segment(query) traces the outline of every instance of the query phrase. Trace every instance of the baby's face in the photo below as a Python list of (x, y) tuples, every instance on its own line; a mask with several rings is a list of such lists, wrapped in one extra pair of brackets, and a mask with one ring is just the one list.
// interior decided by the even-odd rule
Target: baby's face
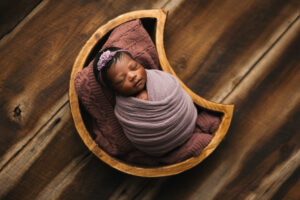
[(112, 84), (112, 85), (116, 91), (120, 94), (124, 96), (132, 96), (136, 95), (145, 89), (147, 78), (146, 72), (143, 66), (131, 58), (126, 54), (122, 53), (121, 58), (115, 62), (117, 63), (112, 64), (112, 65), (107, 72), (107, 75)]

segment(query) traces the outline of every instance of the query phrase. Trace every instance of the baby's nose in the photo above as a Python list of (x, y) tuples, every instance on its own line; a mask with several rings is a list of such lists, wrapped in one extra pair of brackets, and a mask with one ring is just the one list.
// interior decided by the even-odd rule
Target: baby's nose
[(129, 72), (128, 75), (130, 81), (132, 81), (136, 78), (136, 74), (132, 72)]

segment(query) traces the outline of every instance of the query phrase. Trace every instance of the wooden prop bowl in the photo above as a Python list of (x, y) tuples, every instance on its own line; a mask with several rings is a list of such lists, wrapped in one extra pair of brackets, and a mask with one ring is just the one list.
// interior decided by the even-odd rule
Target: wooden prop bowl
[[(163, 9), (155, 9), (153, 10), (145, 10), (135, 11), (120, 15), (99, 28), (95, 32), (86, 43), (81, 50), (75, 61), (71, 74), (69, 90), (69, 98), (72, 116), (77, 130), (84, 143), (98, 158), (112, 167), (127, 174), (144, 177), (160, 177), (178, 174), (187, 170), (197, 165), (212, 153), (220, 143), (226, 134), (232, 118), (234, 106), (214, 103), (202, 98), (189, 89), (177, 76), (168, 62), (164, 48), (163, 37), (164, 29), (167, 15), (167, 11)], [(81, 71), (85, 66), (91, 54), (95, 47), (104, 36), (119, 25), (128, 21), (136, 19), (142, 19), (144, 18), (157, 20), (154, 29), (154, 35), (151, 35), (154, 39), (159, 58), (160, 63), (162, 70), (167, 72), (175, 76), (179, 79), (182, 86), (191, 97), (195, 104), (202, 108), (213, 111), (223, 113), (221, 122), (212, 140), (207, 147), (203, 150), (199, 156), (190, 158), (181, 162), (175, 164), (156, 167), (145, 167), (133, 165), (122, 161), (111, 156), (101, 149), (91, 136), (85, 125), (81, 111), (77, 94), (75, 90), (74, 80), (77, 72)]]

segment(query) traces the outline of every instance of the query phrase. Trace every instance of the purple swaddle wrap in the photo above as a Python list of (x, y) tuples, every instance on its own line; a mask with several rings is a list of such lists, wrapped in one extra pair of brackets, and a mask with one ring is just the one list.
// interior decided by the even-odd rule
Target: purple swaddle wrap
[(137, 148), (146, 153), (153, 156), (161, 156), (186, 142), (191, 136), (195, 127), (197, 115), (197, 111), (190, 96), (188, 95), (180, 85), (177, 78), (165, 72), (158, 70), (146, 70), (147, 76), (147, 82), (146, 84), (148, 96), (148, 101), (132, 97), (116, 96), (115, 114), (121, 125), (125, 134), (128, 138)]

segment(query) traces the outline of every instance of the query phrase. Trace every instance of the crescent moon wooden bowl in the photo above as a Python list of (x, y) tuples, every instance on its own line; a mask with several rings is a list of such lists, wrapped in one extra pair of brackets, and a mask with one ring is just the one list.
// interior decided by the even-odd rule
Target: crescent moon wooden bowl
[(85, 125), (79, 103), (78, 97), (75, 90), (74, 81), (76, 73), (82, 70), (86, 65), (91, 56), (92, 53), (106, 35), (117, 26), (128, 21), (135, 19), (147, 20), (151, 19), (154, 21), (153, 26), (152, 33), (149, 33), (155, 43), (159, 58), (160, 63), (162, 70), (172, 74), (177, 77), (174, 71), (168, 62), (164, 48), (163, 37), (164, 29), (167, 15), (167, 11), (162, 9), (155, 10), (144, 10), (131, 12), (118, 16), (99, 28), (95, 32), (86, 43), (81, 50), (74, 63), (71, 75), (69, 93), (69, 98), (71, 110), (76, 129), (86, 146), (100, 159), (112, 167), (125, 173), (137, 176), (148, 177), (160, 177), (178, 174), (195, 166), (201, 162), (213, 152), (220, 143), (226, 134), (232, 118), (234, 105), (226, 105), (214, 103), (202, 98), (193, 92), (180, 80), (182, 86), (192, 98), (195, 104), (205, 109), (222, 113), (222, 120), (212, 140), (199, 156), (190, 158), (184, 161), (175, 164), (156, 167), (143, 167), (124, 162), (111, 156), (101, 149), (93, 139), (91, 135), (88, 131)]

